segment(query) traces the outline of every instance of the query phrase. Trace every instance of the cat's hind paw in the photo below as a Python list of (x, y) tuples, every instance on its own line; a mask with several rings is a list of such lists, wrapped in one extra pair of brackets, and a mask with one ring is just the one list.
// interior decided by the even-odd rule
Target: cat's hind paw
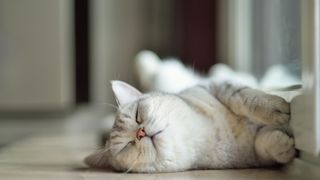
[(286, 134), (286, 133), (279, 130), (275, 130), (270, 134), (268, 140), (270, 144), (274, 144), (273, 145), (269, 147), (268, 151), (270, 155), (276, 162), (284, 164), (289, 162), (293, 160), (296, 154), (296, 151), (294, 145), (294, 139)]

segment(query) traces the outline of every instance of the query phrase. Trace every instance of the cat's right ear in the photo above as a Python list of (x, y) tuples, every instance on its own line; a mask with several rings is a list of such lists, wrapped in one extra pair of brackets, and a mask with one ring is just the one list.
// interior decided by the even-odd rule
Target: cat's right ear
[(119, 106), (123, 106), (124, 105), (132, 102), (138, 99), (142, 94), (142, 93), (132, 86), (124, 82), (120, 81), (111, 81), (112, 89), (114, 93), (117, 100)]

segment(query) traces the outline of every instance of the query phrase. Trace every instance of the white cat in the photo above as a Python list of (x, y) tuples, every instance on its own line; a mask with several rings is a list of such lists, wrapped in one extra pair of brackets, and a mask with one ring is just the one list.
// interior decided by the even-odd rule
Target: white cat
[(105, 148), (87, 157), (85, 161), (89, 166), (101, 168), (111, 167), (119, 171), (142, 172), (173, 172), (194, 169), (214, 169), (260, 167), (291, 162), (295, 155), (294, 140), (289, 132), (288, 127), (290, 109), (288, 103), (280, 97), (266, 94), (260, 91), (244, 86), (238, 86), (228, 83), (218, 83), (211, 82), (201, 86), (195, 86), (178, 93), (172, 93), (154, 92), (143, 94), (133, 87), (121, 81), (112, 81), (112, 88), (118, 102), (119, 106), (115, 121)]

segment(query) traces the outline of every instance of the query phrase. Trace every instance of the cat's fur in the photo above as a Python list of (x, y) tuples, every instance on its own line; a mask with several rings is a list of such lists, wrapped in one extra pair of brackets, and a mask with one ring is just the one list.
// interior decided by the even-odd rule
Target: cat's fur
[[(85, 161), (89, 166), (98, 168), (111, 167), (119, 171), (144, 172), (173, 172), (194, 169), (214, 169), (259, 167), (291, 162), (295, 155), (294, 140), (289, 132), (288, 127), (290, 109), (288, 103), (280, 97), (266, 94), (260, 91), (243, 86), (238, 86), (227, 83), (216, 84), (212, 82), (206, 85), (192, 87), (177, 94), (154, 92), (146, 94), (141, 93), (133, 87), (123, 82), (113, 80), (112, 87), (119, 104), (117, 115), (109, 139), (106, 143), (105, 148), (87, 157)], [(136, 136), (138, 129), (143, 127), (147, 135), (139, 140)]]

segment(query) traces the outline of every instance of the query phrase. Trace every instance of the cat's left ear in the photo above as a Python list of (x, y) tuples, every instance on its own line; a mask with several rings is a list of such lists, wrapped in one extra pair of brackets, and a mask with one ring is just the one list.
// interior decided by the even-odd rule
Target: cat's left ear
[(116, 98), (119, 105), (119, 106), (123, 106), (124, 105), (132, 102), (138, 99), (142, 94), (142, 93), (132, 86), (124, 82), (120, 81), (111, 81), (112, 89), (114, 93)]

